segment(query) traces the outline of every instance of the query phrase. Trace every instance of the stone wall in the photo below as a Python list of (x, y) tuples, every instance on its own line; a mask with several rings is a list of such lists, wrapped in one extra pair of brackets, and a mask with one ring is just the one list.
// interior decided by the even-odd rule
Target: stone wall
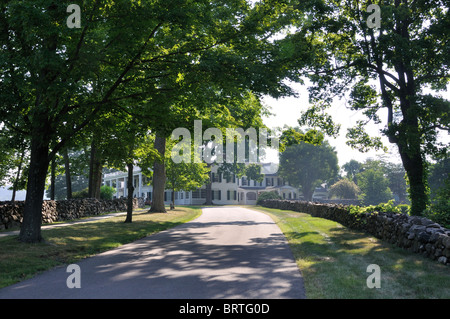
[[(109, 212), (126, 211), (127, 208), (126, 199), (101, 200), (93, 199), (74, 199), (70, 200), (60, 200), (62, 201), (44, 200), (42, 207), (42, 222), (43, 224), (66, 220), (77, 219), (82, 217), (98, 215), (104, 213)], [(25, 202), (23, 201), (19, 201), (14, 204), (7, 202), (0, 202), (0, 230), (7, 229), (16, 226), (20, 226)], [(133, 209), (141, 208), (144, 207), (144, 200), (141, 198), (133, 198)]]
[(450, 265), (450, 230), (424, 217), (410, 216), (404, 214), (380, 212), (360, 213), (350, 213), (349, 206), (341, 205), (315, 203), (300, 201), (276, 200), (265, 200), (260, 204), (265, 207), (296, 211), (335, 221), (349, 228), (361, 230), (389, 243), (438, 261), (443, 264)]
[(357, 199), (315, 199), (312, 201), (319, 203), (332, 204), (351, 205), (361, 205), (361, 201)]

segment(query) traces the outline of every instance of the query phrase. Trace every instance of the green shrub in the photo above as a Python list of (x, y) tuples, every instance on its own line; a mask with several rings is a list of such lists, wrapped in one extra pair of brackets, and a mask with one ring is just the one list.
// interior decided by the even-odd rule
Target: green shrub
[[(101, 186), (100, 191), (100, 198), (103, 199), (107, 200), (111, 200), (116, 192), (115, 188), (108, 186)], [(88, 188), (86, 188), (80, 191), (72, 193), (72, 198), (77, 199), (88, 198)]]
[(84, 188), (86, 189), (79, 190), (81, 191), (73, 192), (72, 197), (73, 199), (77, 199), (88, 198), (88, 188)]
[(104, 185), (105, 186), (101, 186), (100, 191), (100, 197), (101, 199), (110, 200), (112, 199), (114, 194), (116, 193), (116, 189), (112, 187)]
[(349, 212), (352, 214), (359, 214), (371, 212), (390, 213), (398, 213), (398, 214), (402, 213), (402, 209), (399, 206), (401, 205), (395, 206), (394, 204), (394, 200), (390, 200), (386, 203), (381, 203), (377, 205), (361, 206), (357, 206), (351, 205), (349, 208)]
[(275, 192), (272, 191), (268, 192), (263, 192), (258, 196), (257, 203), (258, 205), (261, 204), (262, 199), (263, 200), (270, 199), (281, 199), (281, 197)]
[(400, 210), (402, 214), (409, 214), (410, 208), (411, 207), (407, 204), (399, 204), (401, 205), (397, 205), (397, 206)]
[(443, 226), (443, 227), (450, 228), (450, 199), (449, 195), (450, 189), (450, 179), (445, 180), (445, 185), (438, 190), (437, 195), (433, 200), (429, 208), (425, 211), (424, 216), (437, 223)]

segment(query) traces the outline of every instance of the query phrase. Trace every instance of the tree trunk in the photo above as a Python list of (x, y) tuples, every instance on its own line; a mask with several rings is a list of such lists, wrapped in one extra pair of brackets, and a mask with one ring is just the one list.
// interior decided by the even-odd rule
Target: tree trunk
[(174, 202), (175, 196), (175, 191), (176, 190), (172, 189), (172, 193), (171, 198), (172, 203), (170, 208), (171, 210), (175, 208)]
[(302, 185), (302, 192), (306, 201), (312, 201), (313, 196), (314, 192), (314, 186), (313, 188), (310, 184), (309, 186)]
[(127, 214), (126, 218), (125, 223), (131, 223), (132, 221), (133, 201), (133, 194), (134, 190), (133, 179), (133, 163), (127, 163), (128, 174), (127, 189), (128, 193), (127, 198)]
[(13, 205), (15, 202), (16, 193), (18, 185), (21, 172), (22, 164), (23, 166), (23, 161), (25, 153), (25, 148), (24, 148), (21, 153), (21, 155), (18, 168), (17, 171), (16, 177), (13, 184), (12, 195), (11, 201)]
[(153, 179), (153, 198), (150, 210), (150, 212), (166, 212), (164, 202), (165, 180), (166, 182), (165, 166), (164, 161), (166, 142), (165, 137), (160, 135), (159, 133), (156, 133), (155, 140), (155, 148), (161, 156), (163, 160), (163, 162), (156, 160), (154, 164)]
[(100, 160), (96, 145), (95, 144), (95, 140), (93, 140), (91, 144), (91, 151), (89, 177), (89, 184), (88, 197), (93, 198), (100, 199), (100, 192), (102, 172), (102, 164)]
[(70, 165), (68, 153), (67, 147), (63, 154), (64, 157), (65, 169), (66, 185), (67, 199), (72, 199), (72, 187), (70, 171)]
[(44, 141), (45, 137), (39, 134), (33, 134), (31, 141), (31, 153), (27, 187), (26, 197), (23, 215), (23, 221), (21, 227), (19, 238), (20, 241), (30, 243), (36, 243), (42, 241), (41, 232), (43, 195), (45, 190), (45, 182), (47, 174), (49, 162), (48, 156), (49, 146), (48, 141)]
[(103, 169), (103, 165), (101, 161), (99, 159), (96, 163), (95, 167), (94, 176), (94, 198), (99, 199), (101, 198), (101, 188), (103, 172), (102, 169)]
[(91, 198), (93, 197), (94, 188), (93, 186), (93, 182), (94, 164), (96, 148), (95, 145), (94, 141), (93, 139), (91, 143), (90, 158), (89, 167), (88, 186), (88, 197)]
[(422, 215), (424, 210), (426, 210), (428, 204), (429, 198), (427, 188), (427, 178), (425, 165), (424, 161), (420, 152), (416, 152), (412, 154), (406, 150), (402, 144), (398, 144), (399, 151), (402, 161), (404, 167), (409, 181), (409, 196), (411, 203), (411, 207), (410, 214), (418, 216)]
[(51, 200), (55, 200), (55, 187), (56, 169), (56, 156), (52, 159), (51, 166), (51, 177), (50, 194), (50, 198)]

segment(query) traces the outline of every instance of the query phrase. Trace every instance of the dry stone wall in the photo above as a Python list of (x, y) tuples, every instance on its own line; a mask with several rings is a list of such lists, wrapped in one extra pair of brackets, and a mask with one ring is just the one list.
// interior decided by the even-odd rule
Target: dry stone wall
[[(98, 215), (104, 213), (109, 212), (126, 211), (127, 207), (127, 200), (125, 199), (102, 200), (92, 199), (74, 199), (70, 200), (63, 200), (59, 201), (49, 200), (45, 200), (42, 205), (42, 223), (44, 224), (67, 220), (77, 219), (82, 217)], [(25, 203), (24, 201), (20, 201), (13, 204), (6, 202), (0, 202), (0, 230), (7, 229), (16, 226), (20, 226), (23, 217), (22, 216)], [(133, 209), (141, 208), (144, 207), (144, 200), (141, 198), (133, 198)]]
[(426, 218), (395, 213), (384, 212), (350, 213), (349, 206), (341, 205), (315, 203), (299, 201), (279, 200), (265, 200), (260, 204), (265, 207), (302, 212), (315, 216), (335, 221), (349, 228), (361, 230), (383, 240), (415, 253), (418, 253), (435, 260), (443, 264), (450, 265), (450, 230)]

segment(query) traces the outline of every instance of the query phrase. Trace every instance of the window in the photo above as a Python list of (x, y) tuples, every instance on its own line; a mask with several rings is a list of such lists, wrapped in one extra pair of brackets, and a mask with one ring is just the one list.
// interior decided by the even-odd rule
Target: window
[(190, 193), (189, 192), (185, 192), (185, 198), (188, 199), (189, 199)]
[(212, 199), (213, 200), (221, 200), (221, 190), (213, 190), (211, 191)]
[(211, 181), (214, 182), (221, 182), (221, 174), (219, 173), (211, 173)]
[(195, 199), (200, 198), (200, 190), (198, 189), (193, 191), (192, 192), (192, 198)]
[(246, 194), (247, 200), (256, 200), (256, 193), (254, 192), (250, 192)]

